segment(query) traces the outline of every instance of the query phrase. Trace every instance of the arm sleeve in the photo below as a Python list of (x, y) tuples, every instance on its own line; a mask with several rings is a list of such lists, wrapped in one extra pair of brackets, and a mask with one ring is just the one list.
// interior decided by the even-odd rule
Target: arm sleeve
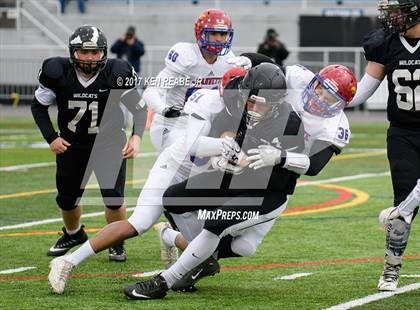
[(44, 105), (39, 102), (35, 97), (31, 107), (31, 111), (34, 119), (42, 134), (44, 138), (49, 144), (55, 140), (59, 135), (55, 130), (51, 121), (48, 111), (48, 105)]
[[(151, 108), (154, 113), (162, 114), (162, 112), (166, 107), (166, 101), (167, 89), (162, 87), (152, 86), (148, 86), (143, 94), (143, 98), (147, 105)], [(181, 76), (180, 74), (165, 67), (158, 75), (156, 79), (158, 82), (168, 78)]]
[(373, 95), (381, 83), (381, 81), (371, 76), (367, 73), (365, 73), (360, 82), (358, 82), (357, 86), (357, 90), (355, 96), (352, 100), (348, 105), (347, 107), (354, 107), (359, 105), (367, 101), (367, 99)]
[(186, 133), (186, 147), (191, 155), (195, 155), (201, 157), (215, 156), (221, 154), (222, 146), (222, 139), (218, 138), (212, 138), (207, 136), (210, 130), (210, 121), (206, 120), (199, 116), (194, 113), (189, 116), (189, 118)]
[[(311, 176), (315, 176), (319, 174), (329, 161), (334, 154), (338, 154), (342, 151), (339, 148), (333, 145), (330, 145), (326, 147), (321, 151), (316, 153), (309, 157), (310, 161), (310, 165), (305, 175)], [(321, 140), (320, 143), (322, 143)]]

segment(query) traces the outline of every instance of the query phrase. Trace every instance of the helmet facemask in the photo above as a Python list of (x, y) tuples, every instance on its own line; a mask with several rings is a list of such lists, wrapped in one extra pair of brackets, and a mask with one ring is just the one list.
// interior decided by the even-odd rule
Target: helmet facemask
[[(209, 54), (213, 55), (222, 56), (227, 54), (230, 50), (233, 38), (233, 29), (223, 29), (207, 28), (203, 28), (200, 33), (198, 41), (198, 44), (202, 50)], [(212, 41), (211, 38), (211, 34), (216, 32), (227, 33), (227, 37), (224, 42)]]
[(283, 102), (286, 91), (278, 89), (267, 89), (255, 91), (256, 90), (243, 89), (239, 86), (239, 95), (238, 106), (244, 110), (243, 115), (245, 119), (247, 126), (251, 128), (253, 127), (262, 121), (275, 117), (280, 106)]
[(409, 0), (380, 0), (378, 4), (378, 9), (380, 13), (378, 19), (381, 23), (384, 29), (388, 34), (395, 33), (405, 33), (408, 29), (417, 24), (420, 20), (419, 14), (420, 8), (413, 1)]
[[(100, 71), (105, 67), (107, 59), (106, 56), (106, 52), (102, 49), (95, 49), (73, 48), (71, 59), (73, 64), (74, 64), (75, 68), (85, 74), (90, 75), (95, 74)], [(79, 51), (85, 51), (88, 50), (97, 50), (101, 52), (101, 58), (98, 60), (81, 60), (80, 58)]]
[(302, 94), (302, 98), (304, 106), (304, 110), (314, 115), (324, 118), (328, 118), (333, 117), (338, 114), (343, 110), (347, 103), (345, 99), (340, 96), (337, 92), (338, 90), (337, 86), (327, 80), (324, 80), (318, 73), (306, 87)]

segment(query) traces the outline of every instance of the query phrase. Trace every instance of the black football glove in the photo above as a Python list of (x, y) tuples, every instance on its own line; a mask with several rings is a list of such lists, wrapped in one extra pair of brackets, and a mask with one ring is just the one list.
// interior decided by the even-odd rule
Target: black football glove
[(178, 107), (172, 106), (166, 108), (162, 111), (162, 115), (167, 118), (174, 118), (181, 117), (179, 116), (186, 114), (182, 112), (182, 107)]

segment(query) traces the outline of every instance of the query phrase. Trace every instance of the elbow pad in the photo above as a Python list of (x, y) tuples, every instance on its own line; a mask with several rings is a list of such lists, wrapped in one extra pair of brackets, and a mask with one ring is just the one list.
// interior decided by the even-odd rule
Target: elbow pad
[(310, 160), (308, 156), (304, 154), (297, 153), (291, 152), (286, 152), (285, 162), (282, 167), (286, 169), (294, 172), (300, 175), (304, 175), (308, 170), (310, 165)]

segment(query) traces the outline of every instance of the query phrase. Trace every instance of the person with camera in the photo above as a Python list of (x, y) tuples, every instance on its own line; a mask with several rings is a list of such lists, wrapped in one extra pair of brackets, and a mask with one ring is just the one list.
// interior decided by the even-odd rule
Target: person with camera
[(279, 35), (274, 28), (268, 29), (263, 43), (258, 46), (258, 53), (265, 55), (271, 58), (274, 62), (280, 66), (283, 66), (283, 61), (288, 57), (289, 53), (284, 44), (277, 39)]
[(117, 58), (124, 58), (131, 64), (138, 75), (140, 74), (140, 57), (144, 55), (145, 51), (143, 42), (137, 39), (135, 32), (135, 26), (129, 26), (126, 32), (123, 37), (114, 42), (114, 43), (111, 47), (111, 52), (117, 54)]

